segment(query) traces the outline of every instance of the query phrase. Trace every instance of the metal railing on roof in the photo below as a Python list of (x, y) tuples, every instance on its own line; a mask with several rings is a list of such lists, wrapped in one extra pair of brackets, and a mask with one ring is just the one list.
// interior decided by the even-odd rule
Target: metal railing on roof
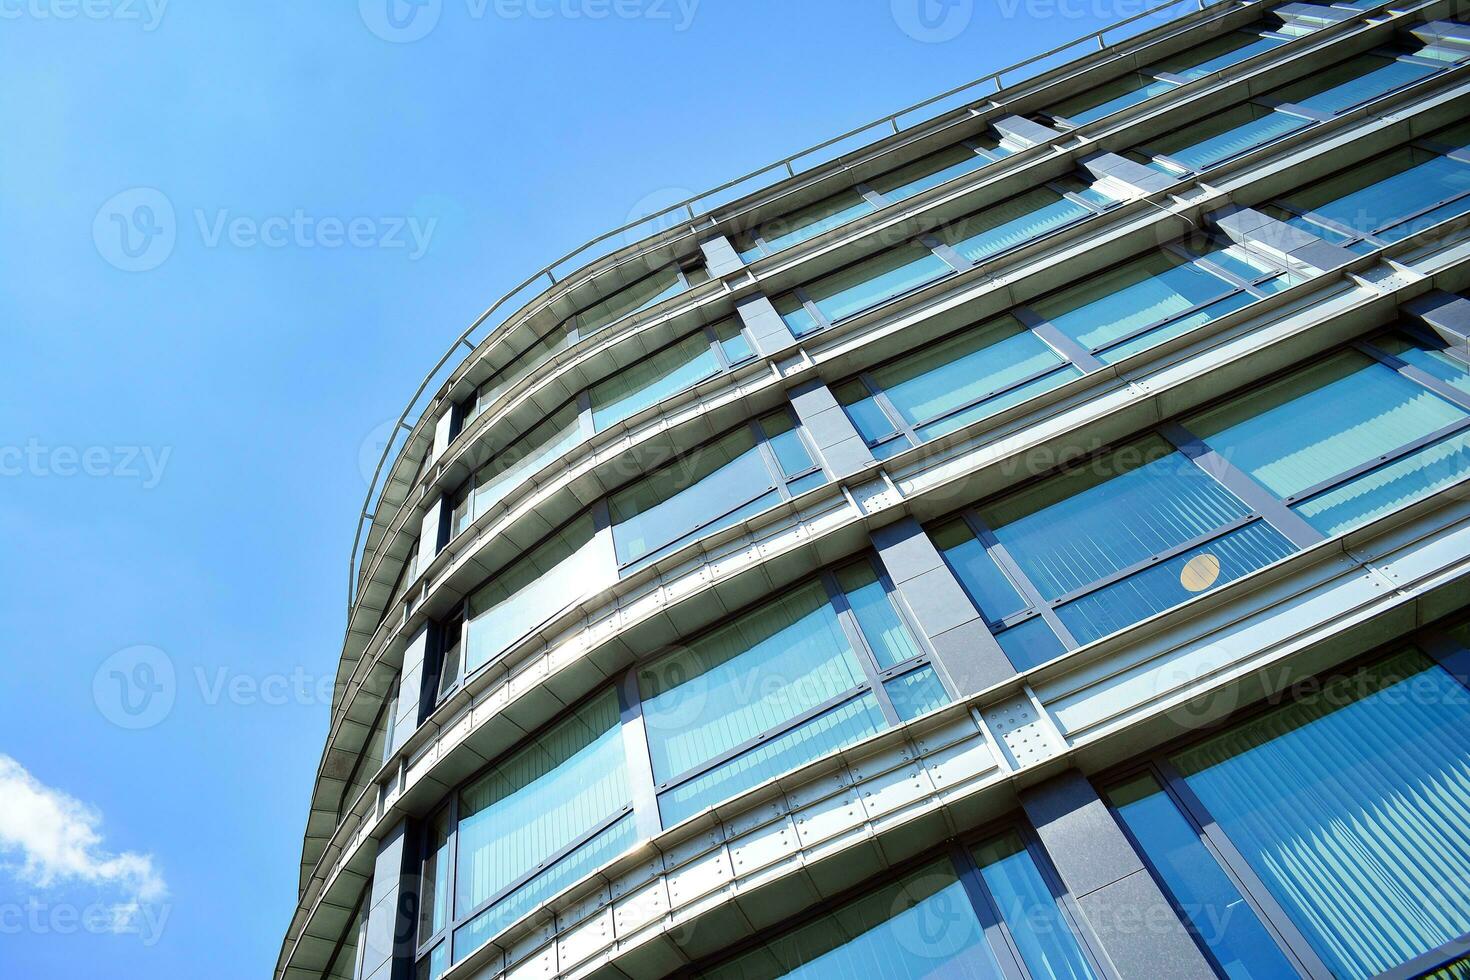
[[(871, 138), (842, 152), (853, 152), (927, 123), (957, 107), (951, 100), (974, 92), (963, 104), (979, 100), (981, 88), (1004, 89), (1003, 77), (1039, 65), (1079, 46), (1096, 43), (1098, 50), (1107, 48), (1106, 36), (1173, 7), (1187, 7), (1193, 13), (1224, 0), (1161, 0), (1132, 16), (842, 133), (649, 215), (599, 235), (547, 265), (494, 302), (458, 336), (423, 379), (395, 423), (373, 473), (358, 522), (349, 564), (348, 617), (356, 601), (359, 575), (358, 563), (365, 547), (364, 528), (371, 526), (381, 491), (379, 484), (396, 450), (405, 445), (423, 412), (415, 413), (426, 393), (462, 345), (472, 352), (479, 346), (472, 339), (508, 302), (539, 285), (544, 292), (570, 274), (562, 271), (574, 260), (583, 266), (627, 245), (629, 233), (645, 228), (645, 235), (668, 229), (670, 221), (696, 221), (737, 198), (762, 190), (824, 164), (842, 153), (814, 160), (808, 159), (870, 133)], [(742, 193), (731, 200), (712, 200), (738, 187)], [(927, 110), (928, 114), (901, 124), (901, 120)], [(495, 330), (484, 330), (481, 342)], [(619, 238), (615, 247), (606, 247)]]

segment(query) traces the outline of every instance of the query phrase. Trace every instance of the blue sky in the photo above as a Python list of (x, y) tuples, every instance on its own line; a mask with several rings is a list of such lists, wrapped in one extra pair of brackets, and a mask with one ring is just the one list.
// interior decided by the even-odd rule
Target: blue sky
[[(1137, 11), (1138, 0), (427, 0), (416, 12), (403, 0), (0, 0), (1, 235), (0, 356), (0, 616), (7, 648), (0, 697), (0, 977), (267, 977), (294, 902), (301, 829), (328, 713), (316, 682), (332, 676), (343, 633), (346, 560), (365, 484), (361, 458), (445, 345), (499, 293), (551, 257), (643, 210), (727, 179), (811, 142)], [(147, 703), (122, 703), (119, 677), (163, 693)]]

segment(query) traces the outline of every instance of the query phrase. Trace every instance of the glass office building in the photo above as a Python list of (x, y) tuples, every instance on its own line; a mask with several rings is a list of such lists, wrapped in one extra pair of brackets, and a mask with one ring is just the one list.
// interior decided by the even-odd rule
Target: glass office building
[(278, 980), (511, 980), (526, 978), (1263, 978), (1470, 977), (1470, 68), (1470, 28), (1459, 0), (1218, 3), (1169, 4), (1074, 44), (1068, 64), (1021, 67), (868, 128), (864, 145), (802, 153), (556, 265), (456, 341), (396, 428), (361, 516), (337, 686), (304, 836), (298, 893), (276, 972)]

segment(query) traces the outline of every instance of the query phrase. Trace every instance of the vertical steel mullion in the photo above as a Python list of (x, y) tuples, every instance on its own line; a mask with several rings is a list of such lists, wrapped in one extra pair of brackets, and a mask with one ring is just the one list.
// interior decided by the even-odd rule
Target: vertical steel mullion
[(1106, 366), (1090, 350), (1068, 336), (1053, 324), (1026, 306), (1016, 306), (1010, 312), (1025, 328), (1038, 337), (1067, 361), (1086, 375), (1102, 369)]
[(616, 685), (620, 716), (620, 726), (630, 787), (635, 822), (639, 841), (656, 837), (663, 829), (658, 806), (655, 777), (652, 768), (650, 747), (641, 705), (641, 693), (638, 686), (637, 666), (628, 669)]
[[(787, 502), (793, 498), (782, 468), (758, 419), (751, 419), (746, 423), (756, 442), (757, 449), (772, 481), (772, 489), (777, 490), (782, 500)], [(753, 496), (750, 500), (757, 499)]]
[(857, 656), (868, 684), (889, 726), (897, 726), (903, 723), (892, 703), (882, 682), (876, 658), (841, 586), (832, 570), (824, 570), (820, 577), (846, 637)]
[(907, 422), (882, 386), (867, 371), (859, 372), (859, 377), (896, 432), (907, 437), (912, 445), (918, 445), (922, 442), (913, 426)]
[[(874, 552), (867, 560), (874, 571), (890, 605), (894, 610), (902, 626), (907, 630), (920, 652), (919, 658), (927, 661), (931, 667), (937, 664), (935, 653), (927, 637), (918, 625), (896, 585), (887, 572), (879, 556)], [(941, 681), (941, 685), (952, 699), (956, 696), (941, 669), (936, 669), (935, 674)], [(889, 669), (896, 669), (912, 662), (905, 661)]]
[(982, 929), (984, 939), (999, 966), (1004, 980), (1026, 980), (1029, 976), (1015, 942), (968, 849), (956, 841), (948, 849), (951, 866), (963, 890)]
[(830, 328), (832, 323), (810, 298), (804, 287), (797, 286), (791, 291), (815, 323), (815, 332)]
[(1021, 596), (1046, 622), (1067, 649), (1074, 649), (1081, 645), (1062, 621), (1051, 604), (1041, 593), (995, 534), (972, 508), (965, 511), (964, 517), (970, 529), (990, 557), (1011, 582)]
[(1109, 962), (1103, 952), (1103, 947), (1053, 867), (1045, 848), (1033, 827), (1029, 823), (1023, 822), (1015, 830), (1032, 862), (1052, 896), (1065, 925), (1070, 927), (1088, 964), (1099, 978), (1112, 976)]
[(1158, 758), (1154, 764), (1164, 787), (1199, 830), (1201, 838), (1218, 857), (1219, 866), (1232, 878), (1244, 897), (1253, 907), (1262, 923), (1276, 938), (1284, 953), (1295, 962), (1305, 975), (1313, 980), (1332, 980), (1333, 975), (1241, 853), (1167, 758)]
[(712, 324), (704, 324), (701, 329), (720, 369), (721, 374), (728, 372), (733, 366), (726, 355)]
[(1260, 515), (1273, 527), (1284, 535), (1298, 548), (1306, 548), (1326, 539), (1324, 535), (1277, 497), (1178, 422), (1170, 422), (1159, 427), (1157, 431), (1195, 466), (1241, 501), (1251, 511)]
[[(459, 843), (459, 824), (460, 794), (458, 787), (451, 792), (447, 810), (447, 844), (448, 858), (447, 863), (448, 873), (445, 885), (448, 889), (446, 906), (447, 912), (444, 933), (446, 942), (452, 941), (453, 933), (459, 922), (460, 911), (458, 907)], [(450, 953), (452, 959), (453, 948), (451, 944)]]

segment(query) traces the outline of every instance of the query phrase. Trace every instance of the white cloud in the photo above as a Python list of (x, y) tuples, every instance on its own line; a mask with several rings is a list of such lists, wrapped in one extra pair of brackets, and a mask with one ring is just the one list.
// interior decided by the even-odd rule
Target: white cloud
[(101, 815), (96, 809), (59, 790), (44, 785), (14, 759), (0, 753), (0, 857), (4, 867), (23, 883), (44, 889), (77, 882), (111, 890), (121, 899), (112, 909), (112, 931), (128, 931), (141, 903), (155, 903), (165, 898), (168, 889), (151, 856), (132, 852), (112, 853), (102, 847)]

